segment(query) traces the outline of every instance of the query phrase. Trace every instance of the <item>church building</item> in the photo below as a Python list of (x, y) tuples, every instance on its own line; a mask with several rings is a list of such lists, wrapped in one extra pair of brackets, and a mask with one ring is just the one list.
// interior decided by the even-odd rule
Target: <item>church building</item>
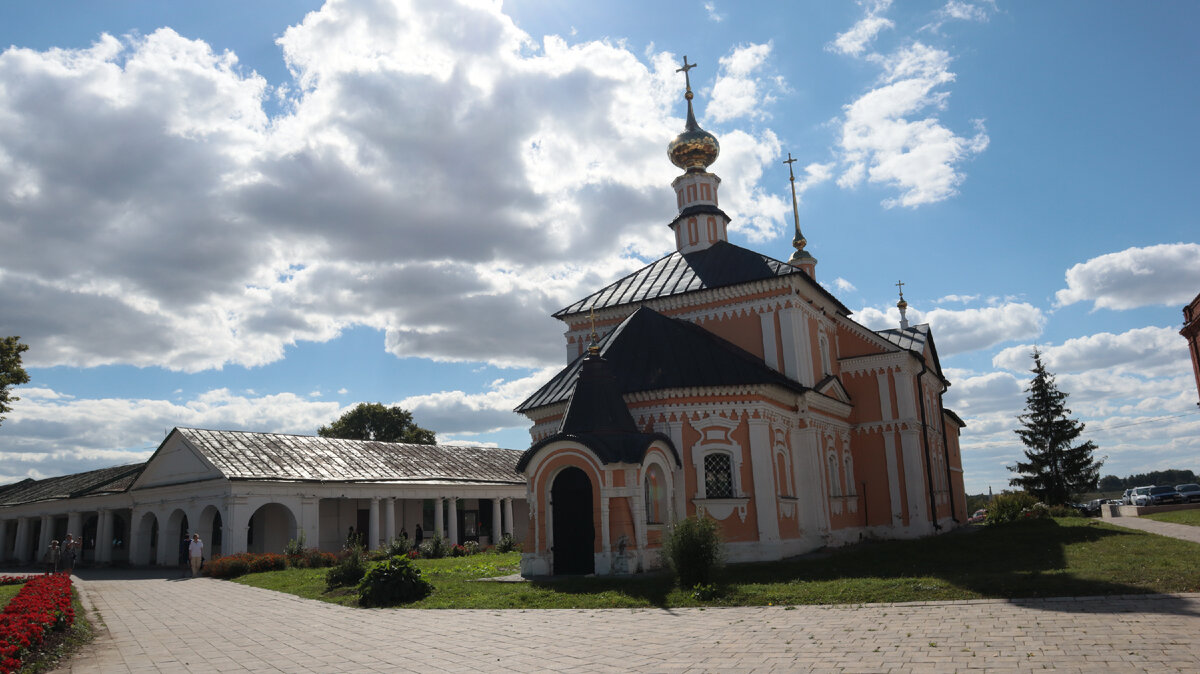
[(554, 313), (566, 326), (567, 366), (515, 409), (532, 420), (532, 444), (516, 464), (527, 480), (529, 530), (524, 538), (523, 575), (634, 573), (661, 567), (660, 548), (673, 523), (692, 515), (718, 520), (730, 561), (766, 561), (869, 538), (906, 538), (947, 531), (966, 520), (959, 438), (963, 422), (941, 402), (947, 387), (929, 325), (908, 325), (902, 293), (900, 326), (875, 332), (852, 320), (850, 310), (815, 280), (817, 263), (801, 234), (792, 175), (796, 251), (786, 263), (728, 242), (729, 218), (718, 203), (719, 177), (707, 170), (719, 155), (719, 141), (696, 123), (688, 77), (686, 129), (668, 145), (668, 158), (684, 172), (672, 182), (678, 213), (668, 225), (676, 251)]

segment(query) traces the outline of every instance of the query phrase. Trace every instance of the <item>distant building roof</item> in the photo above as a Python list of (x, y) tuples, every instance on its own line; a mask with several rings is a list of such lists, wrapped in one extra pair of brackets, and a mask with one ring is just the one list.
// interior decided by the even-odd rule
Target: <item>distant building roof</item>
[[(757, 384), (772, 384), (798, 391), (807, 390), (803, 386), (765, 365), (761, 359), (689, 321), (670, 318), (643, 306), (633, 313), (602, 338), (599, 344), (601, 353), (614, 377), (621, 394), (662, 389)], [(574, 361), (517, 407), (515, 411), (522, 412), (568, 400), (574, 391), (586, 354)]]
[(901, 348), (921, 353), (924, 349), (930, 333), (930, 324), (921, 324), (904, 329), (889, 329), (876, 331), (876, 333), (893, 344)]
[(849, 309), (797, 267), (724, 241), (720, 241), (706, 249), (686, 254), (676, 251), (619, 280), (555, 313), (556, 318), (602, 308), (624, 305), (670, 296), (773, 278), (799, 274), (812, 288), (832, 302), (846, 315), (850, 314)]
[(472, 446), (407, 444), (281, 434), (177, 428), (177, 432), (230, 480), (441, 482), (524, 483), (524, 478), (514, 468), (521, 452), (507, 449)]
[(41, 501), (54, 500), (121, 492), (125, 491), (146, 464), (140, 463), (107, 468), (38, 480), (27, 479), (0, 488), (0, 505), (16, 505)]

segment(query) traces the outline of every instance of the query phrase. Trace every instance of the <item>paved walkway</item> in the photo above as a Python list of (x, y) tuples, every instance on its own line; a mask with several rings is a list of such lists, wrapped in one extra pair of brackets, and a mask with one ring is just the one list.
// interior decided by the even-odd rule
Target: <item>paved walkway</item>
[(1105, 523), (1181, 539), (1193, 542), (1200, 543), (1200, 527), (1194, 526), (1153, 520), (1140, 517), (1107, 517), (1101, 520)]
[(1123, 670), (1200, 671), (1200, 594), (1011, 601), (995, 600), (864, 605), (659, 610), (437, 611), (353, 609), (205, 578), (183, 580), (127, 571), (88, 575), (77, 584), (83, 597), (98, 613), (98, 638), (58, 672), (388, 672), (418, 670), (425, 672), (493, 670), (605, 672), (630, 671), (718, 671), (817, 670), (854, 672), (1055, 669), (1069, 671)]

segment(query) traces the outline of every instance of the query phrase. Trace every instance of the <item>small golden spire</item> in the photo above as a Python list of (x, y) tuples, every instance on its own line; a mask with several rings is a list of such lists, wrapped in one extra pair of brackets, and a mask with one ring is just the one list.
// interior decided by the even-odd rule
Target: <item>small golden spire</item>
[(792, 166), (797, 160), (791, 156), (789, 151), (788, 159), (783, 162), (789, 166), (789, 178), (792, 194), (795, 232), (794, 238), (792, 244), (795, 250), (788, 263), (795, 265), (802, 262), (812, 260), (812, 256), (805, 250), (806, 240), (801, 231), (798, 214), (798, 201), (796, 193), (794, 173)]
[(904, 283), (899, 280), (896, 284), (899, 290), (899, 300), (896, 306), (899, 310), (901, 318), (901, 329), (905, 330), (909, 328), (909, 323), (906, 316), (906, 311), (908, 304), (904, 299), (902, 290)]

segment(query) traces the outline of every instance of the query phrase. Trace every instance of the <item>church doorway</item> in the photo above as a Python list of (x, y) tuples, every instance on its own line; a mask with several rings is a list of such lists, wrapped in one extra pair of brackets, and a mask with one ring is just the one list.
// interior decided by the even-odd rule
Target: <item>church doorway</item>
[(594, 539), (592, 485), (586, 473), (578, 468), (570, 467), (565, 469), (556, 476), (551, 489), (551, 503), (553, 527), (553, 574), (558, 575), (577, 575), (594, 573)]

